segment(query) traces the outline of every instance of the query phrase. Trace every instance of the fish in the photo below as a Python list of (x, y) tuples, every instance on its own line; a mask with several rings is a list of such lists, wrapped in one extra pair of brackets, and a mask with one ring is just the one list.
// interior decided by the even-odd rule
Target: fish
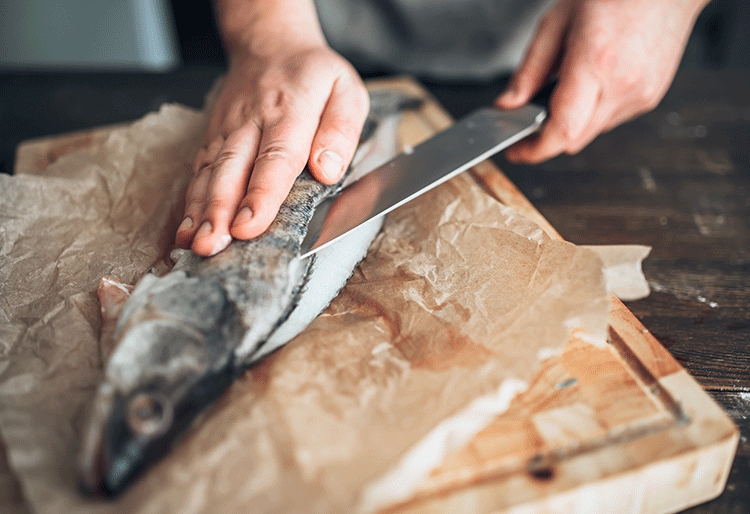
[(174, 267), (162, 276), (152, 270), (146, 273), (131, 290), (106, 276), (98, 291), (104, 318), (102, 333), (113, 340), (101, 346), (104, 357), (108, 356), (102, 380), (91, 402), (78, 456), (79, 481), (83, 493), (92, 496), (116, 497), (150, 466), (165, 456), (201, 418), (207, 409), (246, 369), (296, 336), (322, 312), (345, 285), (380, 230), (383, 220), (372, 220), (347, 237), (307, 258), (301, 258), (301, 244), (316, 206), (397, 154), (397, 128), (403, 112), (418, 108), (422, 100), (391, 90), (370, 92), (370, 110), (355, 156), (343, 180), (332, 186), (317, 182), (306, 169), (296, 179), (275, 220), (263, 235), (248, 241), (236, 240), (214, 257), (200, 257), (188, 250), (173, 251)]

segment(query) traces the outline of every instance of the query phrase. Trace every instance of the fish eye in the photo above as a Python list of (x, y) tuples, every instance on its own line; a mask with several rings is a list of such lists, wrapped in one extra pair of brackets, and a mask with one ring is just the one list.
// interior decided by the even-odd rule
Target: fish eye
[(139, 435), (150, 437), (154, 437), (162, 434), (167, 431), (172, 422), (172, 407), (167, 398), (161, 395), (146, 393), (139, 393), (132, 398), (129, 402), (127, 412), (127, 423), (132, 432)]

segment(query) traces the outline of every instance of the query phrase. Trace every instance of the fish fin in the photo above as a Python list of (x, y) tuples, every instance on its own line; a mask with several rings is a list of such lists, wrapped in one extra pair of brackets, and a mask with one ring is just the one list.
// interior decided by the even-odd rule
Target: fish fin
[(171, 271), (181, 270), (185, 270), (189, 276), (191, 270), (195, 270), (201, 261), (201, 257), (189, 250), (176, 249), (171, 252), (170, 257), (175, 263)]
[(125, 304), (130, 297), (134, 287), (130, 285), (123, 284), (113, 277), (105, 276), (101, 280), (97, 290), (97, 294), (99, 301), (102, 320), (99, 342), (100, 357), (104, 367), (116, 346), (114, 334), (118, 318)]

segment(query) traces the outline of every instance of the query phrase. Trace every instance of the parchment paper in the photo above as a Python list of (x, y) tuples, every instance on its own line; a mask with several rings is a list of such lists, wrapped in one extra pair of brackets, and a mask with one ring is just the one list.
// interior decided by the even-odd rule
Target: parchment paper
[(406, 498), (447, 451), (464, 443), (506, 408), (513, 396), (524, 389), (540, 358), (555, 354), (574, 331), (596, 343), (606, 337), (608, 297), (601, 261), (592, 250), (549, 239), (539, 227), (488, 196), (465, 174), (391, 214), (368, 256), (337, 299), (304, 333), (246, 373), (212, 408), (205, 420), (170, 454), (113, 503), (80, 497), (76, 484), (75, 461), (86, 408), (102, 375), (98, 341), (100, 323), (95, 290), (101, 277), (108, 274), (131, 284), (153, 264), (165, 265), (192, 158), (206, 121), (203, 115), (183, 107), (167, 106), (130, 126), (116, 129), (95, 148), (63, 157), (40, 175), (0, 176), (0, 426), (12, 466), (22, 484), (27, 501), (36, 512), (366, 512)]

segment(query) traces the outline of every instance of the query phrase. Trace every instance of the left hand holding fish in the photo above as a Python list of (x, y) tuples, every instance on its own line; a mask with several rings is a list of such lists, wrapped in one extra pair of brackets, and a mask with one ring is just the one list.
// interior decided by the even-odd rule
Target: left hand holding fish
[(215, 3), (230, 64), (221, 93), (213, 109), (203, 147), (195, 158), (194, 175), (186, 195), (185, 215), (176, 235), (176, 244), (203, 256), (213, 255), (225, 249), (233, 239), (247, 240), (259, 236), (269, 227), (297, 177), (307, 164), (312, 175), (323, 184), (334, 184), (341, 178), (353, 156), (369, 109), (368, 93), (354, 68), (327, 45), (320, 28), (312, 1), (282, 0), (247, 2), (243, 0), (220, 0)]

